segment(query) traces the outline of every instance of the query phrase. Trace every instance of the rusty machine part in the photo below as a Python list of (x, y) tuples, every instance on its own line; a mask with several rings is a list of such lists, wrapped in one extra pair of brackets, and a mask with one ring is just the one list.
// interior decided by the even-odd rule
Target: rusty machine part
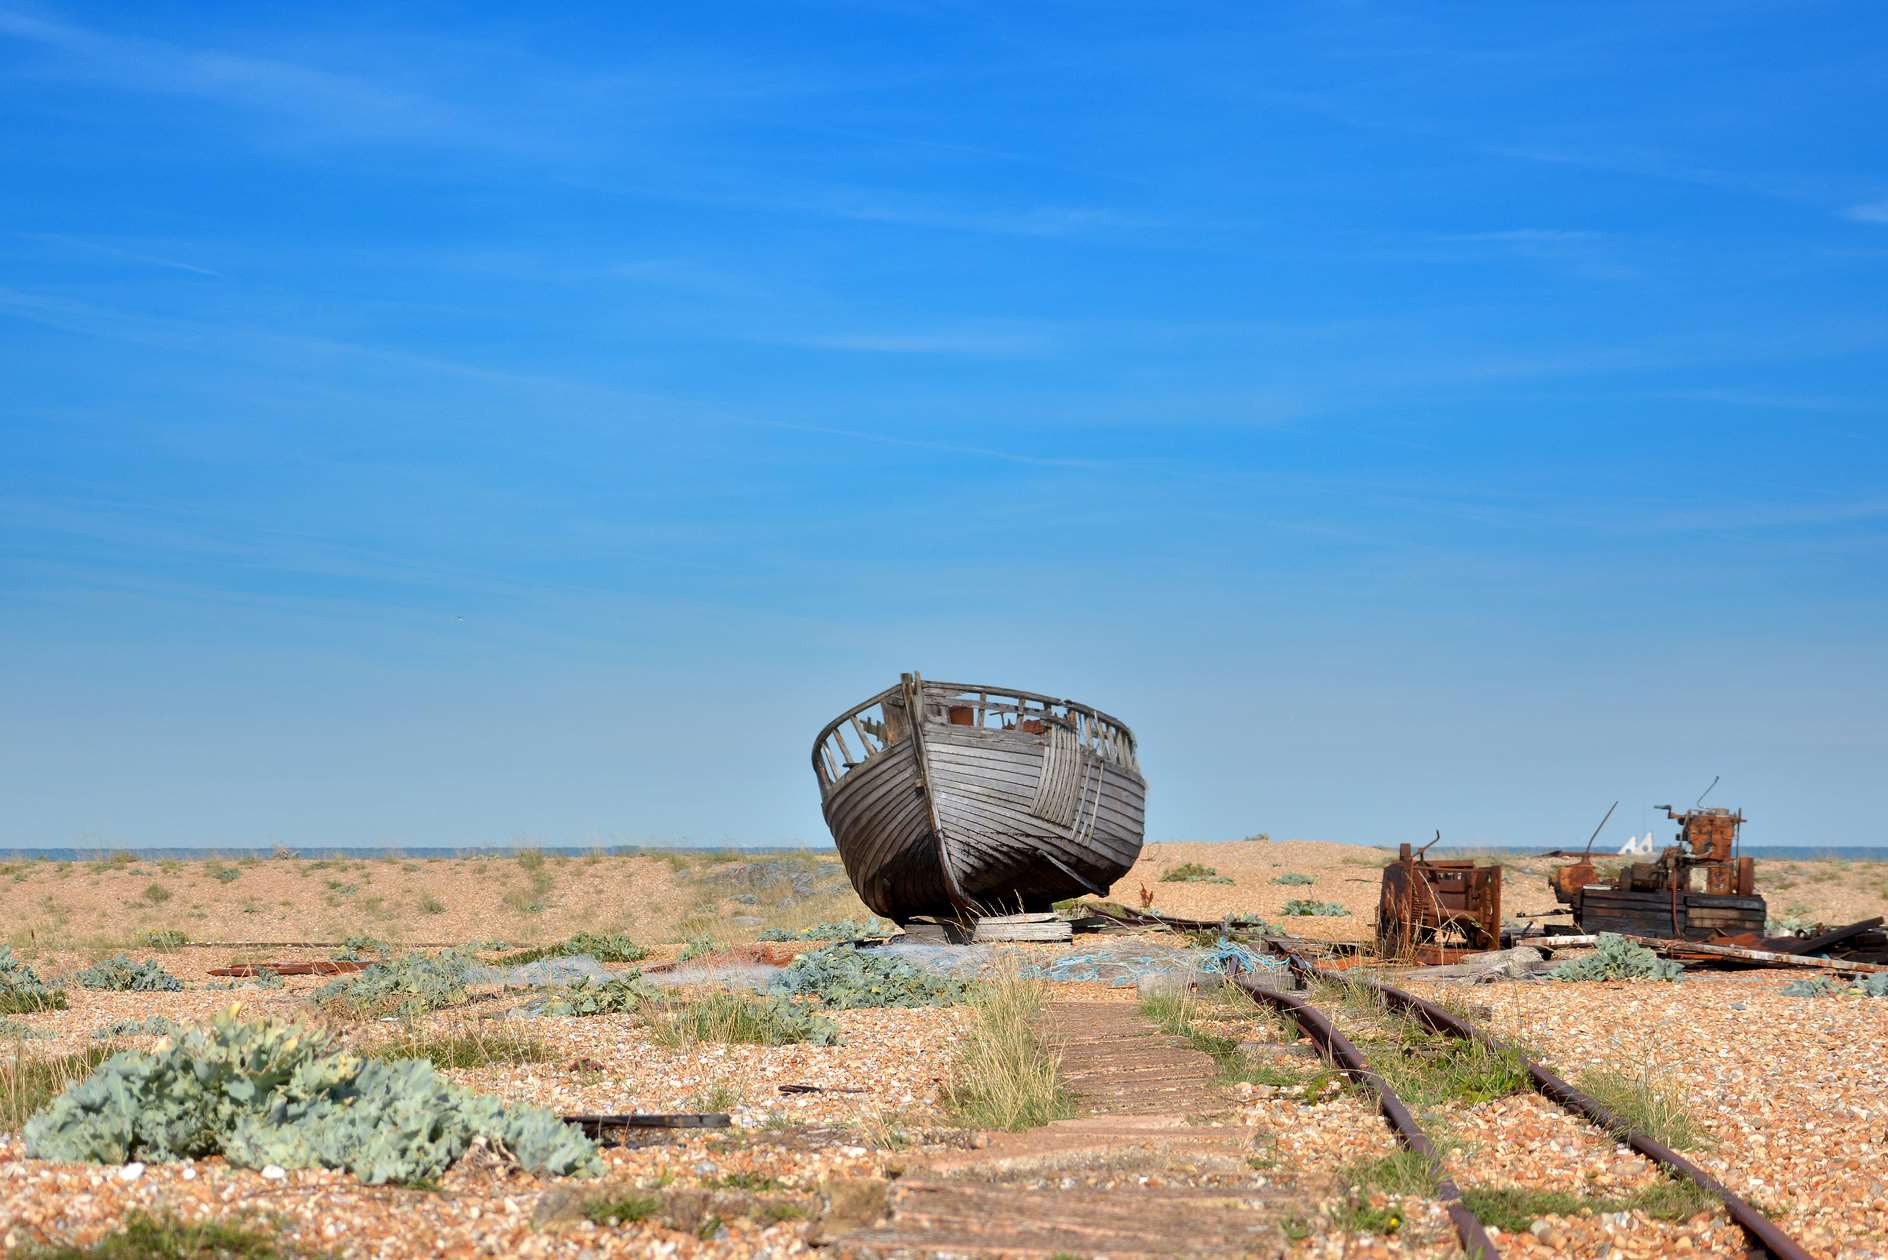
[(1464, 954), (1500, 948), (1502, 867), (1461, 860), (1430, 860), (1424, 855), (1441, 837), (1437, 837), (1415, 852), (1408, 843), (1400, 845), (1397, 858), (1383, 870), (1376, 932), (1378, 954), (1385, 957), (1439, 964), (1458, 961)]
[[(1653, 1138), (1632, 1129), (1620, 1116), (1538, 1063), (1527, 1059), (1511, 1046), (1442, 1008), (1390, 985), (1351, 973), (1332, 972), (1318, 967), (1296, 953), (1284, 951), (1295, 973), (1302, 977), (1365, 985), (1381, 996), (1387, 1005), (1430, 1031), (1472, 1041), (1505, 1058), (1512, 1057), (1525, 1065), (1531, 1086), (1549, 1100), (1614, 1135), (1623, 1143), (1719, 1200), (1756, 1249), (1778, 1260), (1814, 1260), (1813, 1256), (1760, 1211), (1694, 1163)], [(1275, 995), (1252, 993), (1279, 1006)], [(1461, 1234), (1466, 1249), (1473, 1250), (1467, 1234)]]
[(1695, 806), (1682, 812), (1667, 804), (1661, 807), (1680, 827), (1678, 843), (1664, 849), (1655, 861), (1628, 864), (1619, 869), (1610, 884), (1603, 883), (1591, 858), (1591, 839), (1586, 852), (1548, 854), (1575, 859), (1555, 869), (1550, 879), (1557, 900), (1570, 907), (1578, 932), (1612, 932), (1693, 940), (1763, 934), (1768, 907), (1755, 890), (1754, 860), (1737, 854), (1738, 833), (1745, 816), (1740, 811)]

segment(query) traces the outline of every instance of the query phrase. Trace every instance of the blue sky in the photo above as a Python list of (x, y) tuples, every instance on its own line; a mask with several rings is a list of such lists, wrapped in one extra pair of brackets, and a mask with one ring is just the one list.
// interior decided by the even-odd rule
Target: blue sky
[(911, 669), (1087, 698), (1136, 727), (1150, 781), (1150, 836), (1578, 842), (1615, 797), (1614, 841), (1724, 775), (1713, 801), (1747, 808), (1752, 842), (1848, 843), (1881, 796), (1888, 501), (1888, 81), (1878, 72), (1888, 14), (1873, 4), (1241, 5), (805, 3), (528, 9), (190, 4), (13, 6), (0, 0), (0, 696), (0, 845), (826, 841), (806, 755), (823, 720)]

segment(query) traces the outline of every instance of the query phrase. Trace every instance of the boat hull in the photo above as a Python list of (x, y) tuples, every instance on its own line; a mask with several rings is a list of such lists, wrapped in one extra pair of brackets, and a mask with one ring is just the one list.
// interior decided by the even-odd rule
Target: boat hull
[(1143, 844), (1146, 789), (1126, 726), (1085, 707), (1024, 693), (908, 681), (871, 701), (885, 717), (856, 730), (863, 758), (841, 760), (814, 748), (825, 816), (854, 887), (872, 911), (901, 923), (918, 916), (965, 917), (1043, 910), (1058, 899), (1105, 890), (1131, 867)]

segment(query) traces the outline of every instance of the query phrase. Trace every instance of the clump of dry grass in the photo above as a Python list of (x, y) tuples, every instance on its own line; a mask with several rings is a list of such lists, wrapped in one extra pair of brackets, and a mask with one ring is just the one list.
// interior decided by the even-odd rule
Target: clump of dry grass
[(41, 1057), (26, 1053), (23, 1040), (15, 1043), (10, 1054), (0, 1057), (0, 1133), (17, 1133), (31, 1116), (68, 1086), (89, 1076), (94, 1069), (122, 1047), (112, 1043), (91, 1046), (82, 1051), (62, 1057)]
[(978, 986), (971, 1000), (973, 1018), (944, 1100), (959, 1122), (975, 1128), (1014, 1130), (1039, 1126), (1072, 1115), (1073, 1107), (1060, 1073), (1061, 1054), (1039, 1028), (1044, 1002), (1041, 984), (1024, 980), (1008, 969)]
[(762, 997), (744, 992), (717, 993), (670, 1005), (649, 1013), (646, 1023), (653, 1041), (670, 1048), (687, 1049), (702, 1043), (771, 1045), (806, 1044), (829, 1045), (838, 1043), (838, 1026), (805, 1006), (777, 997)]
[(1662, 1080), (1649, 1056), (1635, 1069), (1596, 1068), (1583, 1073), (1576, 1083), (1617, 1117), (1624, 1129), (1643, 1134), (1676, 1150), (1698, 1149), (1709, 1144), (1709, 1136), (1687, 1107), (1680, 1090)]
[(443, 1069), (466, 1068), (551, 1061), (558, 1056), (548, 1043), (511, 1023), (488, 1020), (442, 1027), (431, 1027), (415, 1023), (406, 1024), (395, 1039), (374, 1049), (375, 1057), (394, 1059), (424, 1059)]

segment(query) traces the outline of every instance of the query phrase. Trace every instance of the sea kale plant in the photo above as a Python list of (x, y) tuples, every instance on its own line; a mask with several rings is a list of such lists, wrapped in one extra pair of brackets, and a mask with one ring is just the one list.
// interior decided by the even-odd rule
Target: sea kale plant
[(123, 955), (117, 955), (79, 971), (74, 978), (81, 987), (94, 990), (152, 992), (180, 991), (185, 987), (181, 981), (166, 971), (156, 961), (135, 962)]
[(1828, 977), (1816, 977), (1791, 981), (1779, 991), (1784, 995), (1804, 997), (1832, 996), (1842, 994), (1879, 998), (1888, 996), (1888, 974), (1876, 973), (1858, 978), (1851, 983), (1839, 985)]
[(586, 978), (551, 996), (538, 1007), (535, 1013), (544, 1016), (584, 1017), (607, 1014), (632, 1013), (658, 997), (657, 989), (639, 977), (622, 977), (603, 982), (597, 982)]
[(349, 1171), (368, 1184), (421, 1181), (439, 1175), (482, 1137), (532, 1172), (588, 1176), (602, 1170), (594, 1144), (543, 1108), (505, 1102), (446, 1082), (425, 1059), (363, 1060), (321, 1030), (270, 1020), (244, 1022), (232, 1009), (206, 1027), (188, 1029), (160, 1052), (121, 1051), (59, 1095), (29, 1121), (22, 1132), (29, 1157), (114, 1164), (223, 1156), (235, 1167), (334, 1168)]
[(40, 1029), (23, 1021), (7, 1016), (0, 1016), (0, 1042), (10, 1041), (41, 1040), (51, 1039), (55, 1034), (47, 1030)]
[(1285, 903), (1281, 910), (1283, 916), (1337, 917), (1346, 915), (1350, 912), (1341, 904), (1336, 902), (1301, 898), (1292, 898)]
[(185, 1026), (163, 1015), (151, 1015), (142, 1020), (130, 1019), (119, 1019), (90, 1033), (93, 1040), (110, 1040), (118, 1037), (147, 1035), (154, 1036), (173, 1036), (184, 1031)]
[(46, 985), (29, 965), (16, 957), (8, 946), (0, 945), (0, 1015), (66, 1009), (67, 999), (64, 991)]
[(763, 931), (758, 938), (763, 941), (793, 941), (804, 940), (849, 941), (882, 937), (888, 934), (886, 926), (874, 920), (821, 922), (798, 930), (770, 929)]
[(603, 963), (631, 963), (647, 958), (648, 950), (621, 932), (609, 933), (580, 932), (565, 940), (552, 945), (528, 948), (497, 960), (504, 965), (523, 965), (548, 958), (590, 956)]
[(1634, 980), (1679, 981), (1685, 972), (1681, 964), (1661, 958), (1652, 950), (1613, 933), (1600, 933), (1593, 954), (1560, 964), (1545, 973), (1549, 979), (1557, 981)]
[(312, 998), (319, 1005), (366, 1015), (397, 1014), (412, 1016), (458, 1004), (466, 999), (471, 961), (455, 951), (447, 950), (433, 956), (410, 954), (386, 962), (373, 964), (357, 974), (336, 979), (316, 990)]
[(332, 955), (335, 961), (373, 962), (386, 960), (392, 954), (392, 947), (388, 942), (372, 936), (358, 935), (345, 938), (341, 948)]
[(891, 951), (838, 944), (800, 955), (771, 983), (773, 991), (801, 997), (816, 997), (828, 1008), (841, 1009), (951, 1005), (965, 1000), (968, 990), (964, 982), (918, 966)]

